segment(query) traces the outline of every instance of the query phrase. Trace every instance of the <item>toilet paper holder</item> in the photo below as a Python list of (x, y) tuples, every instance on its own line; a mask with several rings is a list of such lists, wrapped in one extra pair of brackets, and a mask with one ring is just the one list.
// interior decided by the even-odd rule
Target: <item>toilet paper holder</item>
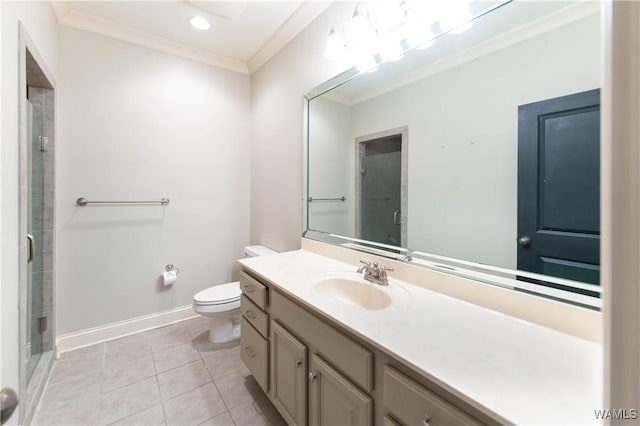
[(172, 264), (167, 264), (165, 267), (166, 272), (175, 271), (176, 275), (180, 274), (179, 273), (179, 269), (177, 268)]

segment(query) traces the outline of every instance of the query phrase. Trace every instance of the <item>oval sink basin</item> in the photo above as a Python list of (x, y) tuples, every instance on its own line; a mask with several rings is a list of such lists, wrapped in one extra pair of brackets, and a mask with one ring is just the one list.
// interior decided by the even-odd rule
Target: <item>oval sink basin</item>
[(331, 297), (349, 305), (356, 306), (369, 310), (378, 310), (386, 308), (391, 305), (392, 300), (386, 292), (375, 284), (369, 283), (362, 279), (354, 279), (339, 277), (333, 277), (320, 280), (315, 285), (316, 292), (321, 295)]

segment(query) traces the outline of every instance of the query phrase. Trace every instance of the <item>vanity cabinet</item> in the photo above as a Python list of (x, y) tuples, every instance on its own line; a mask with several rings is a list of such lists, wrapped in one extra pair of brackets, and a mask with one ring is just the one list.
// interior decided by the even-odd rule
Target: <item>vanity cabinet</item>
[(379, 348), (374, 347), (318, 312), (280, 292), (278, 287), (244, 271), (241, 275), (241, 287), (243, 294), (241, 301), (242, 318), (241, 347), (242, 359), (274, 405), (289, 425), (335, 426), (342, 425), (426, 426), (499, 424), (503, 423), (457, 399)]
[(311, 358), (309, 377), (310, 383), (309, 414), (309, 425), (313, 426), (328, 425), (342, 425), (347, 426), (372, 425), (373, 405), (372, 398), (360, 390), (319, 356), (315, 353)]
[(269, 337), (269, 319), (268, 314), (259, 308), (246, 296), (242, 294), (241, 299), (241, 305), (242, 317), (248, 322), (266, 339)]
[(269, 346), (268, 341), (261, 336), (243, 317), (241, 323), (241, 336), (240, 340), (241, 348), (241, 359), (250, 371), (255, 379), (264, 391), (268, 393), (269, 385)]
[(271, 335), (270, 340), (272, 351), (271, 375), (272, 379), (272, 400), (289, 425), (302, 425), (306, 424), (307, 388), (307, 347), (279, 324), (273, 320), (271, 327)]
[(263, 284), (253, 277), (245, 272), (241, 272), (240, 279), (240, 285), (242, 293), (254, 302), (256, 306), (260, 308), (261, 310), (265, 310), (267, 305), (267, 296), (268, 288)]
[[(307, 424), (307, 417), (305, 407), (308, 407), (308, 425), (355, 425), (364, 426), (373, 424), (373, 398), (366, 393), (373, 389), (373, 353), (323, 321), (277, 291), (271, 291), (270, 315), (271, 319), (272, 400), (289, 424), (302, 425)], [(309, 362), (308, 370), (306, 360), (308, 356)]]
[(268, 393), (269, 389), (269, 352), (268, 329), (268, 314), (265, 310), (267, 306), (267, 287), (245, 272), (241, 272), (240, 285), (242, 291), (241, 302), (241, 310), (242, 314), (240, 343), (241, 347), (241, 359), (263, 390)]
[[(385, 418), (389, 425), (398, 424), (432, 426), (463, 425), (479, 425), (481, 424), (433, 393), (389, 365), (384, 365), (383, 402), (386, 413)], [(397, 422), (391, 419), (397, 419)]]

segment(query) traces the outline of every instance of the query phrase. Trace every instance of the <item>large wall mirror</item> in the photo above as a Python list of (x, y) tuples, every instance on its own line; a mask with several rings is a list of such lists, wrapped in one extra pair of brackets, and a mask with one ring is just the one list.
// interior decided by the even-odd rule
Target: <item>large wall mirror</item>
[(479, 14), (466, 32), (437, 34), (430, 48), (409, 50), (399, 60), (380, 63), (367, 73), (353, 68), (307, 94), (307, 157), (305, 207), (307, 237), (372, 252), (499, 285), (596, 309), (600, 308), (599, 265), (599, 178), (601, 50), (600, 11), (598, 2), (510, 0)]

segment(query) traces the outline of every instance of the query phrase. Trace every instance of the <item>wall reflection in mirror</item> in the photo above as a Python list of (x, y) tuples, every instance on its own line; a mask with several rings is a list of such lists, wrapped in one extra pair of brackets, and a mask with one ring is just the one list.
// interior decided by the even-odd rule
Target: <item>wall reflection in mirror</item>
[(534, 2), (514, 0), (476, 18), (470, 30), (440, 35), (428, 49), (408, 51), (400, 61), (381, 63), (374, 72), (358, 74), (355, 68), (308, 93), (307, 236), (358, 248), (375, 246), (389, 257), (405, 257), (409, 248), (415, 263), (431, 267), (445, 266), (481, 280), (591, 307), (599, 308), (599, 141), (601, 58), (599, 4), (595, 2)]

